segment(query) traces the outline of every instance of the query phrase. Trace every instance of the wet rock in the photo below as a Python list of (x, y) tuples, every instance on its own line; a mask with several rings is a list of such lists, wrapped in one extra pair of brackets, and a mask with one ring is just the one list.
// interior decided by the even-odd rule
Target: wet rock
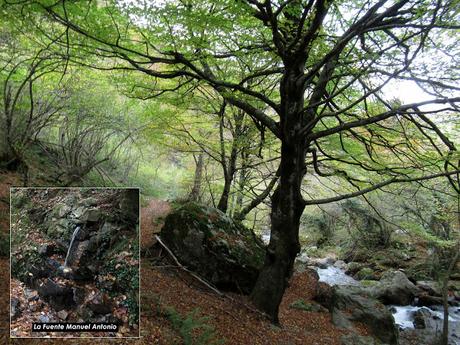
[(38, 321), (42, 323), (48, 323), (52, 320), (49, 319), (51, 318), (45, 315), (40, 315)]
[(95, 222), (99, 221), (102, 215), (101, 211), (98, 209), (92, 208), (94, 209), (89, 209), (85, 210), (85, 211), (80, 218), (81, 221), (86, 222)]
[(334, 258), (330, 257), (327, 257), (323, 258), (312, 258), (308, 264), (312, 266), (315, 266), (324, 269), (334, 264), (335, 260)]
[(413, 322), (414, 326), (414, 328), (419, 329), (425, 329), (426, 327), (426, 321), (424, 320), (430, 316), (428, 311), (428, 314), (427, 311), (423, 309), (421, 309), (416, 311), (415, 311), (413, 316), (414, 318)]
[(106, 294), (101, 293), (99, 292), (94, 295), (87, 304), (88, 308), (96, 314), (106, 314), (111, 313), (113, 306), (112, 302), (111, 301)]
[(24, 295), (27, 300), (29, 301), (33, 301), (38, 299), (38, 292), (36, 290), (32, 290), (27, 288), (24, 291)]
[(17, 318), (21, 314), (20, 307), (20, 302), (18, 298), (13, 297), (11, 298), (10, 311), (10, 317), (12, 320)]
[(381, 278), (378, 284), (370, 288), (370, 294), (385, 304), (406, 305), (410, 305), (414, 298), (418, 292), (418, 290), (415, 285), (411, 282), (403, 272), (399, 271), (387, 271)]
[(92, 197), (88, 197), (88, 198), (83, 199), (78, 203), (81, 205), (88, 207), (97, 205), (98, 202), (96, 198)]
[(57, 313), (58, 318), (62, 320), (66, 320), (68, 316), (68, 312), (64, 310), (62, 310), (58, 312)]
[(342, 260), (338, 260), (334, 263), (334, 267), (338, 268), (342, 270), (346, 271), (348, 267), (347, 263), (344, 263), (346, 262)]
[(40, 246), (38, 250), (38, 253), (43, 256), (49, 256), (53, 255), (56, 251), (56, 247), (54, 245), (50, 244), (46, 244), (41, 246)]
[(56, 283), (52, 279), (47, 279), (39, 285), (38, 290), (40, 297), (46, 301), (57, 311), (68, 309), (74, 305), (73, 296), (73, 292), (71, 288), (66, 286), (62, 286)]
[(73, 300), (76, 305), (79, 305), (83, 303), (85, 295), (85, 290), (82, 288), (78, 287), (74, 287), (72, 288), (73, 296)]
[(385, 306), (378, 301), (364, 294), (361, 288), (353, 286), (335, 286), (332, 290), (332, 297), (330, 305), (330, 309), (332, 312), (332, 319), (336, 324), (349, 329), (351, 328), (351, 321), (358, 321), (368, 326), (374, 336), (384, 343), (392, 345), (396, 345), (398, 340), (398, 332), (392, 314), (387, 310)]
[(139, 189), (125, 189), (120, 199), (119, 207), (122, 214), (126, 222), (134, 224), (138, 221), (139, 215)]
[(425, 294), (418, 295), (416, 306), (428, 306), (441, 305), (443, 302), (441, 297), (432, 296)]
[(417, 289), (418, 287), (421, 291), (425, 291), (428, 294), (434, 296), (441, 296), (441, 287), (440, 287), (438, 282), (432, 281), (417, 281), (416, 283)]
[(241, 224), (234, 221), (219, 210), (194, 203), (189, 203), (183, 205), (178, 209), (167, 216), (161, 233), (161, 237), (169, 248), (174, 252), (180, 262), (202, 276), (221, 289), (239, 292), (248, 293), (252, 290), (260, 270), (263, 264), (265, 255), (265, 248), (261, 240), (250, 230), (246, 228)]

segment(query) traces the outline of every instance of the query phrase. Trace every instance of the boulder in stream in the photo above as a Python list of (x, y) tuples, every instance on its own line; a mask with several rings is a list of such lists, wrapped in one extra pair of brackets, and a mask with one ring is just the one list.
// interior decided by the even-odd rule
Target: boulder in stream
[(388, 271), (382, 275), (379, 283), (370, 288), (370, 294), (385, 304), (406, 305), (410, 305), (418, 292), (417, 288), (407, 277), (402, 271)]
[(350, 286), (335, 286), (332, 290), (332, 297), (329, 306), (332, 313), (332, 318), (333, 322), (336, 326), (349, 329), (353, 329), (352, 321), (358, 321), (366, 325), (377, 339), (385, 344), (394, 345), (398, 344), (398, 332), (392, 315), (386, 307), (378, 301), (366, 295), (360, 287)]

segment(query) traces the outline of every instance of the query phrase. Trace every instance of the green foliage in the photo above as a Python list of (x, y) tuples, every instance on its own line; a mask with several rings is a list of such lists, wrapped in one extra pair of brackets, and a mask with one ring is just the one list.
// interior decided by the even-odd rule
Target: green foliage
[(330, 245), (336, 230), (336, 219), (325, 212), (321, 212), (319, 215), (315, 214), (306, 214), (302, 219), (303, 226), (307, 228), (308, 232), (312, 234), (316, 234), (315, 238), (316, 244), (319, 248), (329, 244)]
[(346, 201), (343, 205), (343, 209), (348, 214), (349, 222), (350, 232), (355, 242), (370, 249), (375, 248), (388, 248), (391, 242), (392, 229), (386, 222), (374, 214), (370, 209), (366, 209), (358, 203), (353, 201)]
[(38, 254), (37, 248), (32, 247), (32, 248), (23, 249), (21, 252), (16, 254), (11, 257), (11, 275), (21, 281), (26, 282), (30, 280), (32, 276), (31, 270), (35, 267), (44, 267), (45, 261), (43, 257)]
[[(129, 320), (130, 324), (138, 324), (139, 320), (139, 266), (126, 263), (114, 259), (110, 259), (101, 270), (101, 274), (111, 274), (116, 278), (115, 283), (118, 291), (126, 294), (126, 298), (122, 303), (128, 308), (129, 314)], [(106, 290), (101, 286), (100, 286), (101, 290)]]
[(200, 312), (198, 308), (193, 310), (184, 317), (182, 317), (173, 307), (168, 307), (166, 310), (166, 314), (173, 326), (179, 333), (185, 345), (217, 345), (225, 343), (223, 339), (218, 339), (213, 327), (207, 324), (209, 317), (199, 317)]

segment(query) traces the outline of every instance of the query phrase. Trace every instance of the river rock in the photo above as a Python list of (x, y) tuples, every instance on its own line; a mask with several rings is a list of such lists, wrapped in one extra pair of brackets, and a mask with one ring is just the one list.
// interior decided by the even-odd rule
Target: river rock
[(370, 288), (370, 294), (374, 297), (380, 300), (383, 304), (407, 305), (411, 304), (418, 291), (416, 287), (407, 277), (402, 271), (387, 271), (382, 276), (378, 284)]
[(441, 296), (441, 287), (440, 287), (438, 282), (432, 281), (418, 281), (417, 280), (416, 285), (418, 289), (426, 292), (430, 295), (435, 296)]
[(174, 252), (180, 262), (218, 287), (225, 290), (232, 290), (238, 292), (249, 293), (253, 287), (264, 261), (265, 253), (265, 248), (262, 241), (250, 230), (246, 228), (240, 223), (234, 221), (224, 213), (216, 209), (193, 203), (186, 203), (167, 216), (161, 233), (161, 237), (169, 248)]
[(440, 305), (444, 302), (443, 301), (441, 297), (432, 296), (425, 293), (426, 294), (419, 294), (416, 301), (417, 301), (416, 305), (419, 306), (427, 306), (427, 307), (436, 305)]
[(344, 263), (346, 262), (342, 260), (338, 260), (334, 263), (334, 267), (338, 268), (342, 270), (346, 271), (348, 267), (347, 263)]
[(111, 313), (113, 306), (113, 305), (109, 297), (105, 294), (98, 292), (100, 293), (97, 293), (89, 300), (87, 304), (88, 308), (96, 314), (102, 314), (102, 315), (106, 314)]
[(98, 222), (100, 219), (102, 215), (101, 211), (99, 209), (93, 208), (91, 209), (86, 209), (80, 218), (80, 221), (87, 222)]
[(334, 286), (332, 290), (332, 299), (329, 307), (332, 313), (332, 317), (333, 323), (340, 327), (352, 329), (352, 321), (358, 321), (368, 326), (375, 337), (385, 344), (396, 345), (398, 340), (398, 332), (392, 315), (382, 303), (366, 295), (360, 287), (350, 286)]
[(12, 320), (16, 318), (20, 315), (20, 302), (18, 298), (14, 297), (11, 298), (10, 309), (10, 317)]
[(66, 320), (68, 316), (68, 312), (64, 310), (62, 310), (58, 312), (57, 313), (58, 318), (62, 320)]
[(365, 264), (357, 262), (349, 262), (345, 273), (348, 275), (352, 276), (358, 272), (358, 271), (364, 267), (365, 267)]
[(38, 286), (38, 292), (41, 298), (48, 302), (57, 312), (64, 309), (69, 309), (74, 304), (73, 297), (73, 292), (71, 288), (66, 286), (61, 285), (56, 283), (51, 279), (47, 279)]

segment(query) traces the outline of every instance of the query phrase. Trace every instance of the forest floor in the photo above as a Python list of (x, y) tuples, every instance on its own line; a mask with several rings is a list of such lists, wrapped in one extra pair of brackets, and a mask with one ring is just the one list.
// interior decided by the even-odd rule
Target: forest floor
[(145, 252), (154, 245), (156, 241), (154, 236), (161, 231), (162, 225), (163, 227), (165, 217), (168, 215), (171, 210), (171, 206), (168, 202), (158, 199), (153, 199), (149, 200), (146, 206), (141, 208), (141, 251)]
[[(251, 307), (246, 297), (234, 294), (227, 294), (223, 297), (211, 291), (187, 273), (175, 267), (155, 264), (155, 260), (143, 259), (141, 266), (141, 339), (113, 339), (112, 344), (136, 344), (141, 345), (162, 344), (166, 345), (183, 344), (182, 338), (186, 332), (187, 323), (183, 322), (181, 327), (172, 322), (171, 309), (176, 316), (180, 314), (182, 319), (193, 319), (192, 324), (202, 326), (191, 332), (196, 338), (208, 327), (214, 329), (215, 340), (220, 339), (229, 345), (295, 345), (299, 344), (322, 345), (339, 345), (341, 336), (348, 333), (332, 325), (330, 314), (326, 312), (311, 312), (289, 307), (295, 301), (301, 300), (311, 304), (317, 282), (309, 272), (294, 274), (280, 307), (280, 327), (274, 326)], [(0, 344), (60, 344), (62, 340), (24, 339), (9, 339), (9, 260), (1, 257), (0, 262), (0, 306), (1, 313), (0, 322)], [(170, 210), (169, 203), (152, 198), (142, 210), (141, 224), (142, 248), (147, 249), (154, 243), (154, 236), (161, 228), (163, 220)], [(1, 231), (9, 231), (8, 205), (2, 200), (9, 201), (9, 186), (18, 184), (19, 178), (13, 174), (0, 174), (0, 191)], [(95, 339), (67, 339), (68, 344), (93, 344)], [(356, 326), (362, 335), (368, 333), (361, 325)]]

